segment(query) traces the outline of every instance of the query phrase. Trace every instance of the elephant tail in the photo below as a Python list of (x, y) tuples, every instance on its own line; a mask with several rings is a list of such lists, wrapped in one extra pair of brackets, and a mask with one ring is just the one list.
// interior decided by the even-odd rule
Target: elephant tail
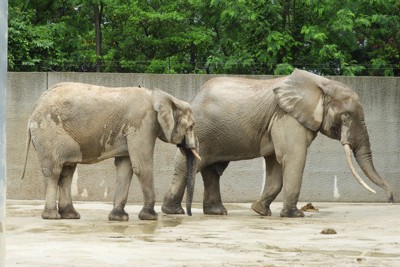
[(25, 175), (27, 163), (29, 152), (30, 145), (31, 141), (31, 134), (30, 129), (28, 126), (27, 135), (28, 135), (27, 137), (25, 153), (25, 160), (23, 168), (23, 173), (22, 171), (21, 179), (23, 179)]

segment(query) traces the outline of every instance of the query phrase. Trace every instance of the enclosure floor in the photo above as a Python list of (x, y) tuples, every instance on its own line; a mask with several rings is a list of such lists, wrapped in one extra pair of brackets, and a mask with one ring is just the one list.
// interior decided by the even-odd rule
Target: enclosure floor
[[(141, 208), (139, 204), (128, 204), (126, 210), (130, 215), (129, 222), (109, 222), (107, 217), (112, 207), (112, 203), (90, 202), (77, 202), (74, 207), (82, 215), (80, 220), (41, 220), (43, 201), (24, 201), (8, 200), (6, 216), (6, 266), (323, 266), (400, 266), (400, 204), (348, 203), (311, 203), (319, 211), (305, 212), (305, 218), (281, 218), (279, 214), (283, 203), (272, 203), (272, 217), (263, 217), (252, 211), (249, 203), (239, 204), (227, 204), (228, 216), (216, 216), (204, 215), (200, 204), (194, 204), (193, 216), (179, 215), (166, 215), (161, 212), (160, 204), (155, 207), (159, 215), (158, 221), (140, 221), (137, 216)], [(299, 208), (308, 203), (299, 203)], [(337, 234), (326, 234), (333, 231)]]

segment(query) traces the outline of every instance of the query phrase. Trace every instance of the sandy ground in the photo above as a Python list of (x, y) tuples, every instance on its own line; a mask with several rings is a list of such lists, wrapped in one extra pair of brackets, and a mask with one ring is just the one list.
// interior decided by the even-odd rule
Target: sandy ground
[[(81, 215), (81, 220), (42, 220), (40, 216), (44, 201), (13, 201), (9, 200), (7, 204), (6, 233), (6, 266), (400, 266), (400, 204), (375, 204), (311, 203), (320, 210), (316, 212), (306, 212), (306, 217), (293, 219), (278, 217), (282, 203), (272, 204), (272, 217), (262, 217), (251, 211), (250, 204), (226, 204), (229, 216), (211, 216), (203, 215), (200, 204), (194, 205), (193, 217), (161, 214), (159, 205), (155, 207), (159, 215), (158, 221), (140, 221), (137, 217), (141, 205), (128, 205), (126, 210), (130, 215), (130, 222), (108, 222), (107, 216), (112, 207), (111, 203), (89, 202), (79, 202), (74, 205)], [(337, 234), (321, 234), (326, 227), (335, 230)], [(307, 203), (299, 203), (300, 208)]]

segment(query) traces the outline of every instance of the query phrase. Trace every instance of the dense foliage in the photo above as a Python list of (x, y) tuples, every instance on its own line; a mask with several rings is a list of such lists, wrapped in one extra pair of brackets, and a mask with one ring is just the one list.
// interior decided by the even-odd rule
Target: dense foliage
[(9, 71), (93, 71), (116, 72), (184, 73), (287, 74), (295, 67), (309, 70), (322, 74), (349, 75), (371, 75), (400, 76), (400, 0), (394, 0), (228, 0), (40, 0), (14, 0), (9, 2)]

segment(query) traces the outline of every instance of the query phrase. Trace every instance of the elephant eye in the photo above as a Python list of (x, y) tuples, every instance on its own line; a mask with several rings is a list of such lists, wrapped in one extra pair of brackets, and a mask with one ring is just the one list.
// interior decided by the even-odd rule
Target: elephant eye
[(341, 118), (342, 122), (344, 125), (348, 125), (350, 120), (351, 120), (350, 117), (350, 113), (348, 112), (344, 112), (343, 114), (342, 112)]
[(195, 123), (193, 123), (189, 125), (186, 129), (187, 132), (191, 132), (193, 130), (194, 124)]
[(349, 113), (351, 112), (347, 111), (343, 113), (342, 116), (348, 118), (352, 115)]

